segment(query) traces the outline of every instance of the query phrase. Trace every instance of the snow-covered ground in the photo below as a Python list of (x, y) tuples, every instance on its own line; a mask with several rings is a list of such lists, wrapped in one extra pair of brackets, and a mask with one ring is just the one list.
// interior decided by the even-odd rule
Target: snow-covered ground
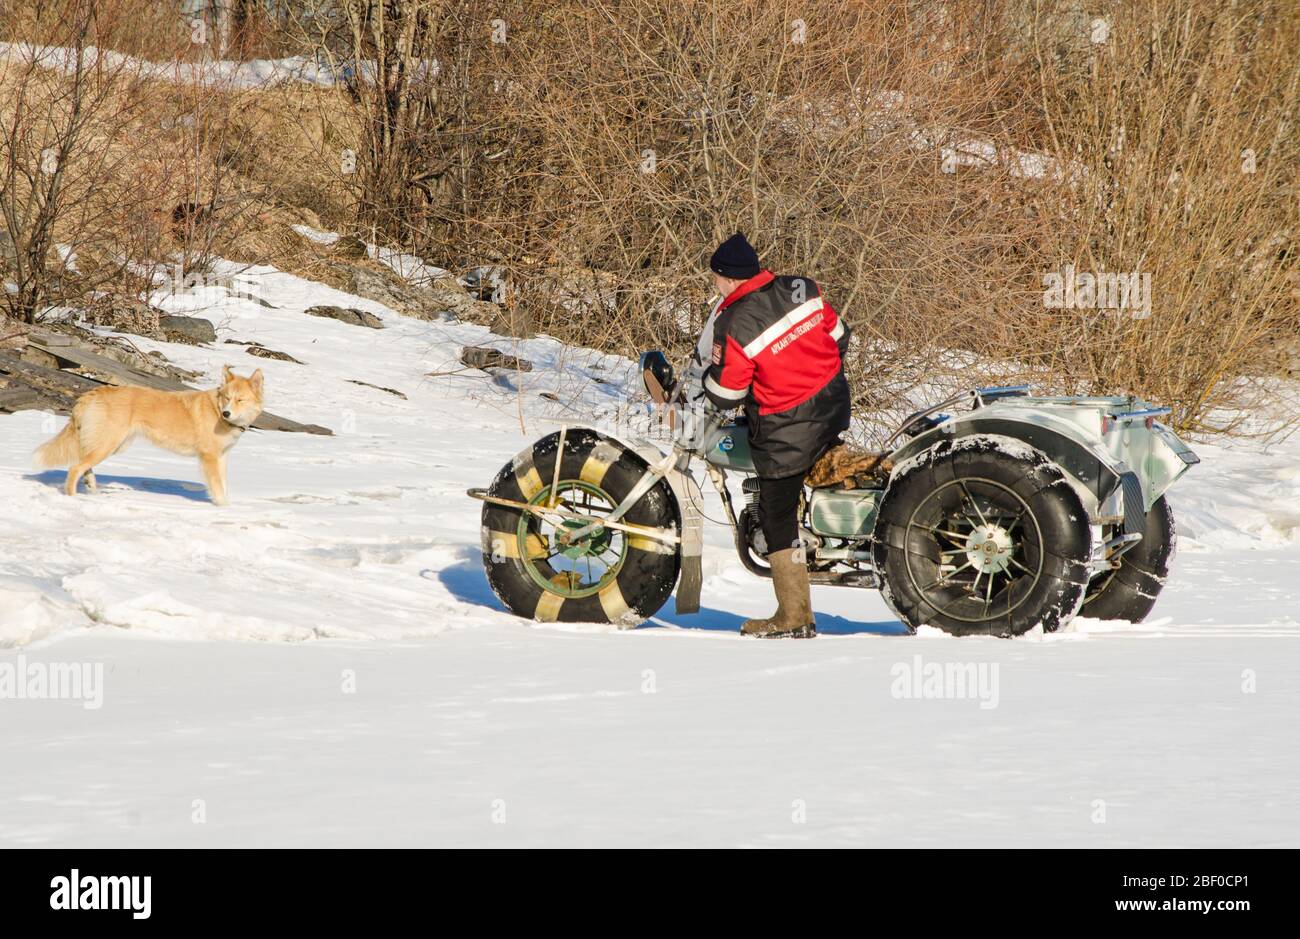
[[(267, 373), (268, 410), (335, 429), (336, 437), (250, 432), (231, 454), (230, 508), (209, 504), (196, 462), (140, 445), (102, 465), (99, 496), (63, 497), (60, 474), (31, 471), (29, 453), (64, 420), (32, 411), (0, 418), (0, 677), (85, 663), (93, 700), (0, 700), (0, 845), (518, 845), (522, 844), (923, 845), (1300, 845), (1295, 717), (1300, 707), (1300, 443), (1197, 447), (1204, 460), (1171, 493), (1182, 539), (1172, 578), (1150, 621), (1138, 626), (1081, 619), (1059, 634), (1009, 641), (906, 634), (875, 592), (817, 588), (820, 636), (815, 642), (745, 642), (735, 632), (742, 618), (770, 608), (770, 588), (742, 570), (721, 527), (708, 530), (703, 613), (663, 615), (635, 631), (535, 625), (506, 614), (487, 586), (479, 560), (479, 504), (463, 496), (566, 414), (576, 425), (606, 419), (619, 405), (632, 365), (546, 340), (502, 340), (473, 325), (407, 320), (380, 306), (267, 268), (240, 272), (235, 298), (220, 289), (163, 300), (174, 312), (198, 311), (217, 322), (220, 341), (208, 349), (136, 341), (214, 379), (223, 364)], [(533, 373), (495, 378), (459, 366), (460, 347), (489, 342), (535, 362)], [(963, 697), (928, 698), (908, 684), (934, 666), (959, 667), (974, 680)], [(387, 328), (374, 331), (302, 314), (322, 302), (376, 312)], [(251, 340), (302, 359), (303, 365), (251, 357), (225, 339)]]

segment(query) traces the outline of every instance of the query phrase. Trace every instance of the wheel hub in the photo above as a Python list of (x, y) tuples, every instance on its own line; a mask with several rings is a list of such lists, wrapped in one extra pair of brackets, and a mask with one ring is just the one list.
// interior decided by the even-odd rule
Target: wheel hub
[(989, 623), (991, 619), (1007, 617), (1031, 596), (1043, 573), (1042, 534), (1037, 518), (1024, 499), (1007, 485), (985, 477), (959, 477), (934, 489), (919, 502), (908, 520), (908, 534), (916, 539), (904, 555), (911, 584), (921, 598), (938, 613), (964, 623)]
[[(543, 508), (540, 513), (521, 514), (517, 529), (517, 552), (524, 569), (533, 582), (549, 593), (568, 598), (580, 598), (600, 592), (618, 577), (628, 553), (628, 539), (621, 531), (601, 526), (599, 522), (617, 506), (618, 501), (601, 488), (579, 480), (564, 479), (535, 493), (529, 503)], [(567, 517), (549, 513), (546, 509), (561, 509)]]
[(976, 526), (967, 537), (965, 547), (967, 560), (973, 568), (982, 573), (1000, 573), (1006, 570), (1015, 551), (1015, 543), (1005, 528), (996, 524), (982, 524)]
[(586, 556), (599, 556), (610, 548), (611, 540), (610, 529), (598, 528), (591, 533), (574, 540), (569, 533), (588, 526), (589, 521), (577, 519), (566, 519), (557, 528), (555, 534), (556, 547), (560, 547), (560, 553), (569, 558), (574, 559)]

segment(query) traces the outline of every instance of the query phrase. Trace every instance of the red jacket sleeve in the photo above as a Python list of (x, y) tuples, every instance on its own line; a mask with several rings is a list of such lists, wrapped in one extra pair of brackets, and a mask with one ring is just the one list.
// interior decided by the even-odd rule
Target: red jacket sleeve
[(705, 374), (703, 382), (705, 393), (719, 407), (725, 409), (735, 408), (742, 403), (749, 393), (754, 371), (754, 364), (734, 338), (729, 335), (724, 328), (715, 333), (711, 363)]
[(823, 296), (823, 309), (824, 323), (831, 337), (837, 344), (842, 360), (846, 353), (851, 335), (851, 331), (847, 325)]

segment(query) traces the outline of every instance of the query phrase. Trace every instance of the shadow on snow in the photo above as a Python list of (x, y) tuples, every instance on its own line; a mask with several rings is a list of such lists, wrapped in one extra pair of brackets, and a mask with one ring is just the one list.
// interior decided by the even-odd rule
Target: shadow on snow
[[(439, 571), (424, 571), (421, 576), (436, 578), (457, 601), (509, 613), (488, 584), (477, 549), (465, 548), (465, 559)], [(672, 627), (687, 630), (704, 630), (718, 632), (738, 632), (745, 617), (728, 611), (705, 607), (695, 614), (677, 614), (675, 597), (670, 597), (665, 606), (639, 629)], [(857, 622), (835, 615), (817, 614), (817, 628), (819, 633), (827, 635), (866, 635), (899, 636), (908, 634), (906, 628), (897, 620), (874, 622)]]
[[(141, 492), (177, 496), (191, 501), (211, 502), (205, 485), (196, 482), (133, 476), (113, 476), (96, 473), (95, 477), (100, 488), (122, 487)], [(57, 489), (61, 490), (66, 480), (66, 470), (51, 470), (41, 473), (28, 475), (23, 478)], [(79, 495), (87, 495), (83, 482), (79, 490)]]

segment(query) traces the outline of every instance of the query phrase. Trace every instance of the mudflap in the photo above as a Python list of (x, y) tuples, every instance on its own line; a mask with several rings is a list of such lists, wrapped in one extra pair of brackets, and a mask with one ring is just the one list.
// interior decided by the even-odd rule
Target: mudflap
[(702, 496), (698, 485), (690, 474), (674, 470), (665, 477), (678, 501), (682, 521), (680, 574), (675, 593), (676, 612), (680, 614), (698, 613), (700, 609), (702, 582), (703, 520), (701, 512)]
[(677, 613), (693, 614), (699, 612), (702, 586), (702, 569), (701, 556), (683, 556), (678, 584), (675, 592)]

